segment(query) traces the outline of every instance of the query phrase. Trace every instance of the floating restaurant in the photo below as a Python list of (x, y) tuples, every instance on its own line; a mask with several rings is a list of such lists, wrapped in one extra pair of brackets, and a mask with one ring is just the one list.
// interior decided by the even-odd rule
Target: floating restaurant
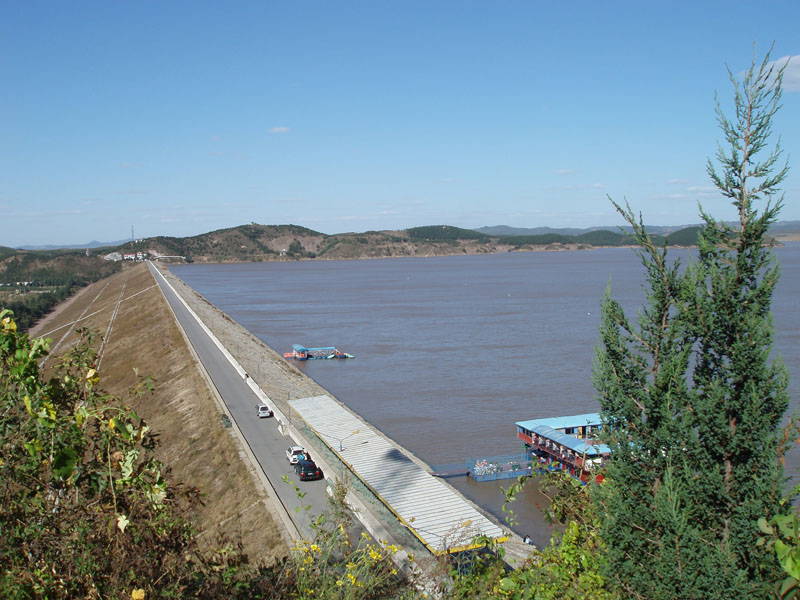
[(348, 353), (340, 351), (335, 347), (329, 347), (307, 348), (299, 344), (293, 344), (293, 348), (292, 352), (284, 353), (284, 357), (288, 359), (304, 360), (319, 359), (329, 359), (340, 358), (338, 359), (354, 358), (354, 356)]
[(602, 480), (602, 475), (593, 475), (592, 471), (601, 465), (610, 454), (608, 445), (597, 443), (593, 438), (601, 426), (600, 414), (595, 413), (570, 416), (540, 419), (517, 422), (517, 435), (525, 444), (527, 457), (534, 462), (538, 462), (540, 468), (566, 471), (583, 482), (587, 482), (593, 479), (598, 482)]

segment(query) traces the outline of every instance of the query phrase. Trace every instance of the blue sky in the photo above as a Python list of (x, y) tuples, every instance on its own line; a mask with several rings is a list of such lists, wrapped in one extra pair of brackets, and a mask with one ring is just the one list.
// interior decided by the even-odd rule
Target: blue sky
[(714, 92), (728, 108), (732, 95), (725, 64), (738, 73), (749, 66), (755, 42), (760, 58), (774, 40), (773, 58), (796, 57), (787, 76), (782, 110), (773, 124), (793, 168), (784, 186), (786, 197), (782, 220), (800, 220), (800, 2), (775, 0), (758, 9), (750, 2), (608, 2), (460, 1), (346, 2), (1, 2), (0, 7), (0, 208), (5, 216), (0, 245), (69, 244), (127, 239), (133, 225), (136, 237), (193, 235), (245, 223), (298, 224), (327, 233), (404, 228), (422, 225), (552, 227), (620, 224), (606, 196), (629, 201), (648, 223), (666, 225), (697, 223), (698, 201), (716, 217), (731, 218), (734, 210), (712, 190), (704, 166), (720, 138), (714, 115)]

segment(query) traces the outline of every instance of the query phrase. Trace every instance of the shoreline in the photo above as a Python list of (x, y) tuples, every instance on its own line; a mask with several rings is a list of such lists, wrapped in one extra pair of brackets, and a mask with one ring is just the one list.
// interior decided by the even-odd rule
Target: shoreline
[[(284, 263), (323, 261), (350, 261), (369, 260), (418, 259), (442, 257), (454, 257), (484, 255), (497, 255), (518, 253), (565, 252), (593, 251), (612, 248), (625, 249), (637, 249), (636, 245), (608, 246), (585, 246), (576, 244), (568, 247), (551, 247), (552, 245), (521, 248), (510, 246), (506, 248), (483, 252), (464, 249), (460, 252), (415, 254), (401, 254), (377, 256), (331, 257), (271, 257), (271, 255), (264, 255), (262, 259), (256, 260), (229, 259), (217, 260), (209, 260), (208, 257), (203, 256), (198, 259), (193, 257), (192, 262), (171, 262), (162, 261), (162, 264), (171, 265), (212, 264)], [(697, 246), (679, 246), (675, 245), (668, 248), (689, 248)], [(152, 254), (153, 260), (161, 261), (157, 254)]]
[[(635, 250), (640, 247), (634, 244), (611, 246), (595, 246), (579, 244), (551, 244), (544, 246), (536, 246), (524, 248), (509, 246), (505, 248), (482, 252), (469, 251), (463, 248), (461, 252), (416, 254), (400, 254), (385, 256), (327, 257), (279, 257), (273, 258), (268, 255), (264, 255), (263, 259), (257, 260), (226, 259), (222, 260), (210, 260), (206, 257), (202, 257), (198, 260), (193, 259), (192, 262), (164, 262), (163, 264), (184, 266), (194, 264), (234, 264), (299, 262), (379, 260), (446, 257), (474, 256), (479, 255), (495, 255), (521, 253), (566, 252), (594, 251), (608, 249), (628, 249)], [(773, 247), (784, 247), (788, 244), (800, 242), (800, 235), (779, 239), (775, 237)], [(696, 249), (698, 245), (669, 245), (668, 250), (675, 250)], [(159, 260), (154, 254), (154, 260)]]

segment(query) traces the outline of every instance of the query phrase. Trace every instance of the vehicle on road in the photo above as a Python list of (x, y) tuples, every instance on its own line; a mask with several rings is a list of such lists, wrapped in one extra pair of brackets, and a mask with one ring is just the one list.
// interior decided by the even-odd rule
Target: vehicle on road
[(298, 446), (290, 446), (286, 451), (286, 456), (290, 463), (294, 465), (299, 461), (301, 456), (304, 459), (308, 458), (308, 453), (302, 446)]
[(302, 467), (309, 467), (317, 468), (317, 466), (313, 460), (309, 457), (305, 458), (300, 457), (298, 462), (294, 464), (294, 469), (297, 474), (300, 474)]
[(257, 416), (260, 418), (267, 418), (273, 416), (273, 411), (265, 404), (260, 404), (256, 406), (257, 410)]
[(306, 481), (322, 479), (323, 477), (323, 472), (312, 460), (299, 460), (295, 465), (295, 470), (301, 481)]

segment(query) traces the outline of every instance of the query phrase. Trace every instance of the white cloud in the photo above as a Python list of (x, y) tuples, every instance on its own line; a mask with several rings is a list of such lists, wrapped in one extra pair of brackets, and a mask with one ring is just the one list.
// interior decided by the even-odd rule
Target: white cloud
[(576, 170), (571, 168), (565, 168), (563, 169), (559, 169), (554, 172), (558, 175), (565, 175), (572, 174), (576, 172)]
[(601, 183), (593, 183), (591, 186), (592, 189), (607, 189), (605, 188), (608, 187)]
[(290, 132), (290, 128), (289, 127), (281, 126), (276, 126), (269, 129), (269, 133), (272, 134), (286, 134)]
[(690, 192), (701, 193), (713, 193), (717, 191), (717, 188), (713, 186), (689, 186), (686, 190)]
[(689, 181), (684, 179), (671, 179), (667, 181), (668, 186), (669, 185), (686, 185), (690, 182)]
[[(786, 65), (786, 69), (784, 73), (783, 84), (783, 89), (788, 92), (800, 92), (800, 53), (799, 55), (785, 56), (775, 61), (769, 65), (777, 68)], [(788, 66), (786, 64), (788, 60)]]

